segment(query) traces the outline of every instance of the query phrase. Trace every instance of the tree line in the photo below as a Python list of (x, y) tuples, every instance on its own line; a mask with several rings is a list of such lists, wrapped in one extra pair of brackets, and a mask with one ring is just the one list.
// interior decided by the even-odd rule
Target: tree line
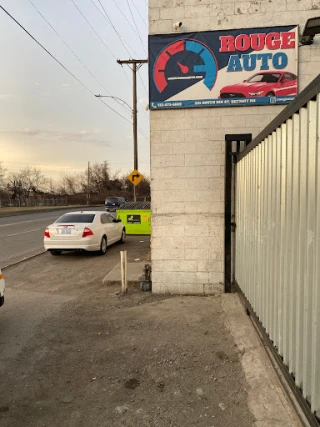
[[(58, 180), (54, 180), (46, 176), (40, 169), (33, 166), (27, 166), (16, 172), (9, 171), (5, 169), (4, 165), (0, 162), (0, 198), (9, 198), (13, 200), (17, 199), (21, 200), (25, 199), (46, 197), (47, 198), (55, 198), (67, 196), (70, 203), (84, 203), (87, 199), (88, 194), (91, 203), (104, 203), (105, 198), (109, 196), (122, 196), (129, 200), (133, 200), (133, 185), (127, 178), (128, 174), (122, 174), (118, 172), (112, 173), (108, 161), (100, 163), (93, 163), (90, 167), (79, 173), (63, 173)], [(137, 200), (142, 200), (150, 197), (150, 182), (149, 178), (144, 178), (142, 182), (137, 186)]]

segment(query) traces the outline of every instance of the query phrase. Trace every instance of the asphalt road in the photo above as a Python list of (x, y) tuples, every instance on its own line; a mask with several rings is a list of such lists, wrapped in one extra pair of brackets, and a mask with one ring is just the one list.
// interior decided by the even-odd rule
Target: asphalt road
[[(44, 251), (43, 246), (43, 236), (45, 228), (65, 212), (72, 211), (79, 211), (84, 209), (82, 208), (77, 208), (73, 209), (72, 207), (67, 209), (51, 211), (52, 212), (37, 212), (5, 217), (0, 217), (0, 267), (3, 268), (7, 266), (40, 253)], [(103, 206), (99, 208), (92, 208), (92, 210), (103, 210)]]

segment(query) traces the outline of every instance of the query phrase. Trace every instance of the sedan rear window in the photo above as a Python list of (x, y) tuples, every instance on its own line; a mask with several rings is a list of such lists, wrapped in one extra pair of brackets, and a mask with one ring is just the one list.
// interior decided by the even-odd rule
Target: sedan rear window
[(66, 214), (62, 216), (55, 222), (58, 223), (93, 223), (94, 217), (95, 219), (95, 214)]

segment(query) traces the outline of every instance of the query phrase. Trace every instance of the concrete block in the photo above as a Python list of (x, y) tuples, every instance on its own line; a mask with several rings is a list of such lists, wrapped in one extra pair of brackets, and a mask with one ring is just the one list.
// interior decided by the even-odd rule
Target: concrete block
[(185, 236), (196, 238), (198, 236), (208, 236), (208, 226), (206, 225), (185, 225), (184, 228), (184, 232)]
[(159, 204), (163, 204), (177, 202), (184, 202), (185, 200), (185, 191), (183, 190), (164, 190), (156, 192), (152, 195), (157, 197), (156, 198), (156, 202)]
[(307, 11), (311, 10), (312, 6), (312, 0), (298, 0), (300, 1), (294, 0), (287, 0), (287, 10), (290, 11)]
[(221, 238), (223, 237), (224, 229), (223, 224), (217, 226), (215, 225), (209, 224), (208, 229), (209, 227), (208, 234), (211, 238), (219, 237)]
[[(184, 3), (187, 6), (191, 6), (206, 5), (210, 5), (213, 0), (185, 0)], [(219, 0), (218, 0), (219, 2), (221, 1)]]
[(185, 136), (185, 141), (188, 142), (193, 142), (195, 143), (203, 141), (209, 141), (210, 131), (207, 129), (195, 129), (187, 132)]
[(213, 18), (209, 16), (199, 16), (194, 20), (196, 28), (195, 31), (208, 31), (214, 29), (214, 27)]
[(177, 261), (173, 261), (165, 267), (167, 271), (188, 272), (193, 272), (197, 271), (197, 261), (191, 261), (179, 260)]
[(190, 17), (188, 18), (205, 17), (210, 16), (210, 4), (201, 4), (203, 3), (193, 6), (185, 6), (185, 16), (186, 18)]
[(223, 127), (208, 129), (209, 142), (210, 141), (218, 141), (220, 142), (225, 140), (225, 135), (231, 133), (236, 133), (233, 129), (232, 127), (228, 126), (227, 128)]
[(181, 143), (185, 142), (185, 134), (184, 130), (162, 130), (161, 135), (162, 135), (161, 138), (162, 143), (166, 143), (173, 144)]
[(235, 2), (235, 14), (238, 15), (246, 15), (260, 13), (261, 9), (260, 8), (260, 2), (256, 1), (246, 1), (242, 2)]
[(166, 34), (172, 32), (173, 26), (173, 21), (171, 20), (154, 20), (150, 21), (149, 22), (149, 34)]
[(184, 154), (185, 152), (185, 145), (187, 145), (183, 142), (179, 143), (176, 143), (172, 144), (173, 155), (174, 154)]
[(210, 277), (211, 273), (207, 272), (181, 272), (183, 273), (179, 273), (180, 277), (180, 283), (183, 284), (193, 283), (195, 284), (199, 283), (200, 284), (205, 284), (210, 282)]
[(152, 187), (152, 191), (167, 190), (184, 190), (185, 186), (185, 180), (183, 179), (176, 179), (178, 178), (171, 179), (167, 179), (163, 178), (165, 179), (152, 179), (151, 182)]
[(195, 190), (208, 190), (209, 188), (208, 182), (210, 178), (192, 178), (190, 179), (186, 178), (184, 179), (185, 187), (186, 191)]
[(197, 269), (198, 271), (215, 272), (222, 272), (222, 262), (220, 261), (213, 261), (203, 260), (199, 260), (198, 262)]
[(160, 19), (160, 9), (158, 8), (153, 8), (149, 7), (149, 21), (155, 21)]
[(173, 5), (173, 0), (149, 0), (148, 4), (149, 8), (159, 8), (172, 7)]
[(173, 152), (173, 145), (167, 144), (162, 144), (152, 143), (151, 146), (151, 155), (155, 157), (153, 162), (153, 166), (155, 165), (155, 161), (157, 158), (157, 156), (164, 155), (172, 154)]
[(204, 202), (209, 202), (221, 201), (223, 196), (222, 191), (202, 190), (194, 191), (190, 189), (185, 191), (185, 199), (186, 203), (193, 202), (199, 203), (200, 204)]
[(318, 73), (320, 69), (320, 57), (319, 60), (305, 63), (301, 63), (299, 66), (299, 70), (301, 74), (303, 74), (312, 75), (314, 72), (316, 67)]
[(169, 260), (176, 259), (174, 260), (180, 259), (185, 259), (184, 248), (175, 249), (171, 248), (170, 249), (165, 247), (163, 248), (151, 248), (152, 260)]
[(244, 110), (239, 111), (240, 106), (235, 111), (233, 115), (225, 115), (221, 117), (221, 124), (222, 128), (225, 128), (225, 133), (229, 133), (227, 130), (230, 126), (235, 127), (243, 128), (245, 125), (245, 119), (246, 117), (243, 111)]
[(210, 283), (223, 283), (224, 281), (224, 274), (223, 272), (217, 273), (219, 272), (210, 272)]
[(286, 4), (287, 3), (281, 0), (272, 0), (270, 1), (261, 1), (260, 3), (261, 9), (260, 7), (261, 13), (279, 12), (283, 12), (287, 10)]
[(181, 284), (180, 289), (181, 294), (184, 295), (203, 295), (203, 284), (199, 284), (189, 283), (190, 284), (184, 283), (186, 284)]
[(200, 117), (196, 120), (192, 123), (194, 123), (196, 128), (201, 129), (211, 129), (216, 127), (220, 127), (221, 123), (221, 116), (203, 116), (205, 117)]
[(210, 12), (210, 16), (221, 16), (221, 14), (225, 15), (226, 16), (234, 15), (235, 14), (235, 10), (234, 3), (232, 2), (228, 3), (224, 2), (225, 3), (217, 3), (211, 4)]
[(167, 203), (163, 204), (163, 203), (158, 206), (158, 205), (155, 207), (154, 212), (156, 214), (173, 214), (175, 213), (180, 214), (186, 212), (185, 205), (183, 202), (174, 202), (172, 203)]
[[(161, 131), (157, 131), (151, 130), (150, 136), (151, 144), (152, 145), (157, 143), (161, 143), (162, 141), (162, 133)], [(151, 118), (150, 123), (151, 128), (152, 126), (153, 120)]]
[[(172, 295), (180, 295), (181, 293), (180, 284), (172, 283), (173, 282), (168, 283), (164, 283), (162, 282), (154, 290), (154, 286), (153, 289), (153, 293), (165, 294)], [(157, 289), (158, 287), (158, 291)]]
[(208, 260), (209, 258), (209, 250), (208, 248), (200, 249), (195, 249), (185, 248), (185, 254), (184, 259), (189, 260)]
[(185, 7), (181, 6), (182, 7), (175, 6), (177, 7), (168, 7), (161, 9), (160, 14), (160, 19), (170, 19), (183, 20), (181, 19), (185, 17)]
[[(164, 271), (166, 267), (166, 261), (158, 261), (154, 260), (153, 262), (152, 260), (152, 272), (154, 277), (154, 273), (158, 272), (160, 273)], [(157, 279), (159, 276), (158, 274), (158, 276), (156, 275)], [(170, 262), (169, 260), (168, 262)]]
[(208, 178), (208, 188), (209, 190), (222, 191), (224, 190), (224, 179), (219, 177), (220, 178)]
[(205, 284), (203, 287), (203, 291), (204, 295), (222, 295), (224, 292), (224, 288), (223, 284), (217, 283), (215, 284)]
[[(224, 212), (224, 202), (223, 200), (221, 201), (217, 201), (211, 202), (209, 203), (208, 212), (211, 213), (220, 213)], [(220, 196), (223, 197), (223, 195)]]
[(185, 163), (185, 156), (182, 154), (172, 154), (168, 155), (162, 154), (153, 157), (153, 167), (158, 167), (179, 166), (183, 166)]
[(193, 202), (188, 201), (184, 203), (185, 207), (185, 212), (188, 213), (196, 213), (200, 215), (204, 215), (208, 213), (208, 207), (209, 203), (207, 202), (203, 202), (200, 204)]
[(208, 252), (208, 257), (209, 261), (214, 261), (223, 260), (223, 252), (219, 250), (215, 249), (210, 249)]
[(173, 236), (175, 237), (166, 236), (155, 238), (153, 238), (151, 243), (151, 247), (155, 249), (165, 247), (168, 249), (178, 249), (186, 247), (185, 242), (186, 237), (185, 239), (183, 232), (182, 234), (182, 238), (180, 234), (180, 236)]
[(207, 166), (211, 165), (214, 166), (219, 165), (223, 165), (225, 162), (225, 158), (224, 154), (218, 153), (210, 154), (206, 153), (208, 154), (186, 154), (185, 157), (185, 165), (188, 166)]
[(185, 154), (206, 154), (221, 153), (222, 149), (222, 145), (220, 142), (216, 141), (207, 141), (205, 142), (196, 142), (198, 143), (189, 142), (184, 144), (183, 149)]

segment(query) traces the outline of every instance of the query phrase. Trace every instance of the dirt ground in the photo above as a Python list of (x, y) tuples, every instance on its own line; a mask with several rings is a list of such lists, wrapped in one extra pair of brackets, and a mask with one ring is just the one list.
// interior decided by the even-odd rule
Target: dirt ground
[[(99, 427), (105, 426), (200, 427), (252, 426), (254, 420), (248, 408), (246, 384), (239, 359), (240, 355), (234, 342), (224, 325), (224, 315), (219, 297), (173, 297), (155, 296), (132, 287), (127, 296), (118, 295), (119, 285), (102, 285), (102, 277), (118, 262), (119, 247), (114, 246), (102, 257), (78, 254), (55, 257), (45, 254), (5, 270), (8, 288), (6, 305), (0, 313), (0, 427), (55, 426)], [(129, 238), (126, 247), (129, 253), (129, 261), (137, 257), (147, 260), (149, 256), (149, 241), (140, 242), (140, 238)]]

